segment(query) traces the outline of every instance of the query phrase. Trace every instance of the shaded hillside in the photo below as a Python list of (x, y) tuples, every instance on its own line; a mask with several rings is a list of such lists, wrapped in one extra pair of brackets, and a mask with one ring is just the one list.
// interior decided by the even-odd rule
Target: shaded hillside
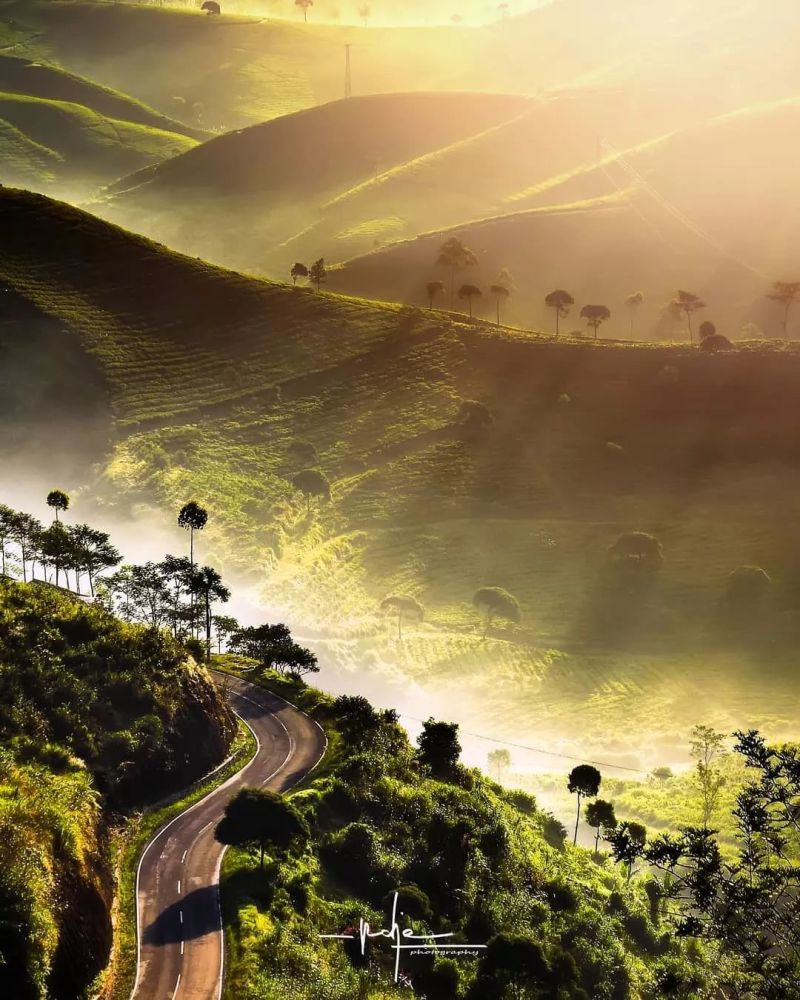
[[(176, 159), (121, 180), (109, 189), (111, 197), (97, 202), (96, 209), (106, 217), (184, 251), (246, 269), (262, 269), (265, 259), (275, 261), (275, 246), (314, 223), (323, 203), (358, 184), (369, 183), (380, 173), (501, 123), (523, 111), (529, 102), (524, 98), (497, 95), (431, 94), (384, 95), (340, 101), (221, 136)], [(292, 260), (279, 273), (288, 273)], [(323, 244), (317, 256), (328, 250)]]
[(185, 136), (103, 116), (82, 105), (20, 94), (0, 92), (0, 141), (6, 167), (6, 180), (44, 190), (56, 190), (80, 197), (98, 185), (135, 167), (170, 158), (192, 147), (196, 141)]
[[(451, 234), (459, 237), (478, 254), (480, 265), (463, 276), (487, 291), (500, 269), (509, 266), (518, 284), (506, 313), (520, 326), (551, 327), (543, 297), (556, 286), (570, 290), (577, 306), (562, 328), (574, 330), (583, 326), (577, 315), (583, 303), (606, 303), (613, 319), (602, 329), (606, 336), (629, 336), (631, 317), (624, 300), (637, 289), (646, 297), (634, 320), (640, 336), (688, 337), (684, 324), (662, 312), (679, 287), (698, 292), (709, 307), (700, 317), (714, 320), (727, 335), (736, 336), (745, 324), (754, 322), (769, 335), (780, 334), (779, 312), (765, 298), (773, 282), (795, 277), (794, 235), (800, 222), (793, 194), (795, 183), (792, 161), (781, 154), (785, 135), (797, 130), (800, 102), (790, 99), (722, 115), (624, 150), (603, 141), (600, 162), (531, 183), (504, 197), (505, 209), (528, 209), (464, 224), (396, 244), (349, 261), (332, 276), (332, 288), (417, 304), (426, 302), (425, 281), (444, 276), (435, 266), (439, 247)], [(494, 307), (488, 294), (480, 308), (490, 316)]]
[(71, 73), (58, 66), (50, 65), (17, 56), (4, 54), (0, 56), (0, 91), (21, 94), (80, 105), (93, 110), (103, 116), (197, 139), (205, 137), (204, 132), (184, 125), (175, 119), (159, 113), (126, 94), (99, 85), (89, 80)]
[[(683, 722), (711, 683), (719, 694), (714, 713), (725, 727), (773, 716), (773, 728), (789, 734), (796, 692), (780, 657), (771, 668), (771, 685), (762, 684), (760, 653), (729, 655), (716, 624), (728, 574), (740, 564), (764, 565), (774, 582), (775, 605), (789, 615), (770, 634), (791, 636), (800, 551), (795, 400), (800, 382), (800, 354), (789, 347), (750, 344), (715, 356), (691, 348), (566, 341), (459, 323), (448, 317), (257, 281), (178, 256), (68, 207), (9, 190), (1, 191), (0, 278), (69, 328), (104, 374), (120, 433), (95, 488), (123, 512), (134, 498), (153, 498), (171, 509), (193, 495), (212, 509), (203, 548), (223, 572), (249, 573), (273, 611), (312, 635), (325, 635), (318, 648), (330, 685), (378, 693), (396, 678), (401, 706), (414, 716), (416, 691), (447, 699), (450, 713), (521, 739), (534, 730), (561, 745), (574, 746), (576, 724), (590, 744), (626, 761), (650, 759), (637, 733), (662, 755), (684, 746)], [(664, 566), (658, 584), (622, 619), (605, 605), (607, 551), (622, 533), (650, 530), (664, 545)], [(480, 585), (506, 585), (521, 600), (524, 618), (518, 630), (499, 629), (483, 644), (470, 598)], [(380, 600), (390, 592), (412, 593), (428, 608), (426, 620), (397, 645), (377, 609)], [(332, 503), (307, 507), (289, 480), (311, 461), (332, 481)], [(482, 418), (468, 400), (483, 402), (493, 416)], [(773, 519), (764, 525), (763, 497), (768, 496)], [(776, 691), (787, 711), (774, 716)]]

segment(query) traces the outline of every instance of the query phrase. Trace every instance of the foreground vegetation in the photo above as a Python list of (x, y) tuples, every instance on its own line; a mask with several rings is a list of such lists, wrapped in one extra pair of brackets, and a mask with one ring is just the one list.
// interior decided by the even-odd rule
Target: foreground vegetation
[(165, 634), (122, 623), (100, 607), (91, 606), (44, 583), (22, 584), (4, 579), (0, 581), (0, 759), (3, 772), (0, 796), (2, 928), (0, 932), (4, 985), (20, 1000), (79, 995), (106, 964), (111, 940), (110, 910), (114, 892), (109, 838), (114, 820), (208, 772), (224, 756), (235, 730), (233, 719), (204, 670), (187, 664), (186, 650)]
[[(428, 720), (417, 748), (410, 745), (393, 712), (378, 712), (357, 696), (329, 699), (293, 681), (290, 697), (324, 723), (333, 743), (324, 769), (287, 798), (296, 817), (290, 841), (260, 840), (256, 832), (238, 834), (248, 845), (228, 851), (224, 869), (223, 902), (230, 946), (226, 995), (249, 1000), (332, 998), (424, 995), (430, 998), (545, 997), (698, 997), (711, 995), (713, 950), (676, 938), (660, 912), (652, 909), (646, 888), (585, 851), (564, 846), (564, 831), (524, 793), (509, 792), (459, 763), (458, 727)], [(321, 934), (357, 934), (362, 917), (375, 929), (390, 927), (395, 891), (402, 924), (429, 941), (432, 934), (453, 935), (439, 941), (490, 945), (471, 957), (449, 956), (443, 948), (400, 960), (399, 989), (393, 985), (394, 959), (388, 942), (370, 941), (363, 957), (357, 941), (322, 941)], [(287, 695), (286, 681), (264, 672), (260, 681)], [(236, 841), (230, 822), (217, 836)], [(268, 856), (262, 872), (259, 859), (264, 845)]]

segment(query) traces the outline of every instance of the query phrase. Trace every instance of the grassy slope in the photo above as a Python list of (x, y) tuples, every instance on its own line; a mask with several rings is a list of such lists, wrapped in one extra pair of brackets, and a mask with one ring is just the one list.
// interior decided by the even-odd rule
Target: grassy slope
[[(109, 387), (121, 435), (105, 469), (108, 499), (152, 496), (173, 507), (191, 494), (212, 508), (203, 553), (227, 572), (270, 567), (264, 595), (273, 614), (286, 616), (310, 642), (317, 634), (328, 683), (386, 696), (386, 685), (397, 681), (396, 704), (412, 715), (428, 714), (431, 695), (480, 732), (609, 754), (621, 762), (674, 760), (684, 751), (687, 727), (702, 715), (722, 727), (752, 722), (777, 735), (791, 732), (798, 699), (788, 666), (759, 656), (710, 648), (704, 625), (712, 619), (727, 573), (743, 562), (767, 566), (785, 603), (792, 600), (798, 537), (793, 409), (800, 362), (797, 352), (753, 346), (713, 358), (682, 348), (563, 342), (454, 324), (444, 314), (414, 316), (383, 306), (261, 282), (176, 256), (66, 207), (3, 190), (0, 277), (64, 320), (101, 367)], [(646, 633), (629, 635), (627, 649), (593, 644), (587, 628), (598, 596), (605, 550), (622, 531), (653, 529), (665, 544), (666, 564), (659, 593), (645, 614)], [(522, 632), (496, 634), (481, 644), (468, 601), (482, 583), (509, 586), (524, 604)], [(309, 515), (287, 481), (297, 469), (288, 447), (297, 438), (312, 441), (333, 484), (333, 503)], [(402, 645), (376, 613), (380, 597), (397, 590), (415, 593), (428, 607), (428, 625), (411, 628)], [(498, 415), (487, 434), (473, 438), (456, 419), (463, 398), (483, 398)], [(769, 497), (776, 531), (763, 520), (763, 497)], [(676, 384), (659, 380), (665, 364), (677, 368)]]
[[(387, 170), (515, 117), (530, 103), (525, 98), (496, 95), (414, 93), (356, 97), (348, 101), (338, 101), (221, 136), (180, 157), (123, 180), (111, 188), (111, 197), (98, 203), (97, 210), (106, 217), (184, 250), (232, 265), (261, 269), (266, 261), (275, 262), (275, 246), (313, 224), (323, 203)], [(282, 266), (290, 250), (283, 250), (277, 270), (283, 274), (293, 263)], [(328, 252), (329, 244), (322, 243), (314, 258)]]
[[(12, 168), (12, 179), (46, 187), (53, 181), (58, 181), (62, 190), (70, 189), (79, 196), (96, 185), (136, 167), (172, 157), (193, 147), (196, 140), (147, 126), (105, 117), (82, 105), (21, 94), (0, 92), (0, 119), (11, 133), (11, 155), (20, 173)], [(16, 135), (25, 136), (26, 149), (37, 152), (20, 164), (14, 141)]]

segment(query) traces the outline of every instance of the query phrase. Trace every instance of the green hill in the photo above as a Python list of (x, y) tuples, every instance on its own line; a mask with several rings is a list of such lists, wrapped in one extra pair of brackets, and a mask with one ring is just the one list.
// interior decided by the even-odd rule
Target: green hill
[[(792, 643), (798, 553), (794, 400), (800, 378), (800, 352), (755, 342), (715, 355), (683, 347), (630, 345), (533, 336), (431, 314), (258, 281), (174, 254), (73, 209), (28, 194), (1, 191), (0, 280), (71, 332), (107, 388), (118, 434), (92, 487), (123, 512), (141, 498), (172, 508), (194, 495), (213, 512), (202, 542), (208, 559), (257, 583), (267, 605), (317, 642), (327, 681), (333, 688), (357, 688), (418, 717), (438, 703), (479, 733), (585, 752), (635, 766), (681, 759), (689, 726), (702, 716), (724, 728), (762, 724), (777, 736), (794, 733), (798, 699), (791, 666), (782, 655), (722, 628), (727, 575), (740, 564), (762, 565), (773, 579), (774, 640)], [(621, 533), (651, 531), (663, 544), (664, 565), (650, 586), (625, 599), (610, 573), (607, 552)], [(519, 628), (494, 627), (486, 641), (470, 602), (478, 586), (506, 586), (523, 604)], [(377, 604), (390, 592), (411, 593), (427, 608), (426, 623), (410, 627), (400, 644)], [(307, 509), (289, 479), (311, 461), (332, 480), (332, 502)], [(775, 516), (764, 524), (765, 495)]]
[[(104, 216), (180, 249), (238, 267), (261, 269), (266, 261), (274, 262), (276, 245), (313, 225), (323, 204), (357, 185), (369, 185), (379, 174), (516, 117), (530, 104), (526, 98), (497, 95), (411, 93), (359, 97), (331, 103), (218, 137), (177, 158), (124, 179), (109, 188), (110, 198), (97, 202), (96, 209)], [(287, 274), (293, 260), (279, 269)]]
[(5, 991), (17, 999), (83, 996), (107, 962), (111, 945), (114, 886), (112, 835), (114, 826), (147, 803), (185, 786), (218, 764), (235, 733), (235, 720), (205, 670), (185, 663), (185, 652), (171, 638), (118, 622), (100, 607), (92, 607), (45, 584), (19, 584), (0, 577), (0, 896), (4, 917), (0, 929)]

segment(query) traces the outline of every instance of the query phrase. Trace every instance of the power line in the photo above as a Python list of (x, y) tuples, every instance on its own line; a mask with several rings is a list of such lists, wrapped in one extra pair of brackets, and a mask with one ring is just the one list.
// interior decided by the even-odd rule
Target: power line
[[(616, 769), (644, 775), (649, 774), (646, 770), (620, 765), (605, 761), (592, 760), (580, 756), (576, 756), (505, 740), (468, 731), (462, 729), (461, 731), (464, 735), (502, 745), (568, 760), (591, 764), (596, 766)], [(400, 717), (408, 719), (423, 724), (425, 720), (399, 712)]]

